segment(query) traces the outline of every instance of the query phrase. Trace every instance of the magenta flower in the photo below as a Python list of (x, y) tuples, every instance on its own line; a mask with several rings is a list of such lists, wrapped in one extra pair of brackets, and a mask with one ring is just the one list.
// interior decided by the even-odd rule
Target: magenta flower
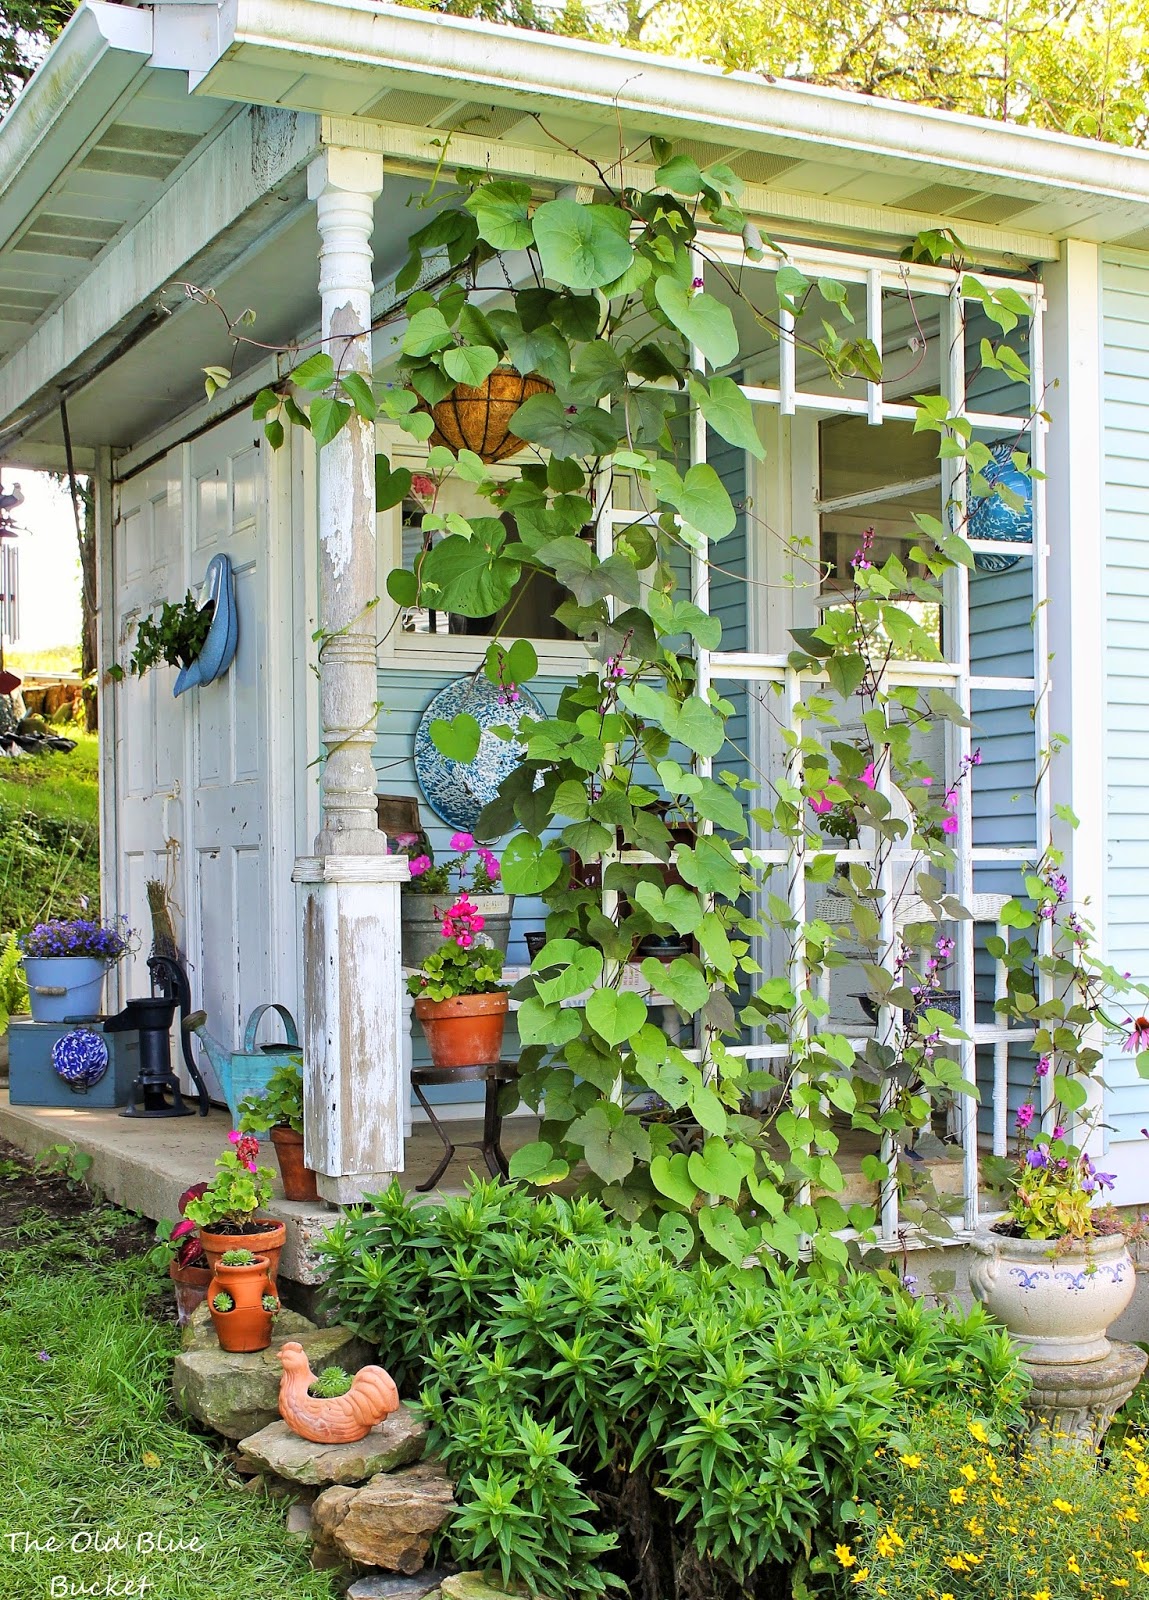
[(475, 840), (469, 832), (460, 831), (452, 835), (450, 843), (453, 850), (467, 851), (475, 848)]
[(1130, 1021), (1130, 1032), (1122, 1046), (1122, 1050), (1127, 1053), (1137, 1053), (1144, 1050), (1149, 1049), (1149, 1018), (1140, 1016)]
[(1019, 1107), (1017, 1114), (1017, 1124), (1020, 1131), (1027, 1131), (1032, 1123), (1036, 1114), (1035, 1107), (1030, 1103), (1026, 1103)]
[(875, 787), (876, 782), (875, 769), (875, 764), (871, 761), (865, 767), (860, 775), (860, 782), (872, 791)]
[(478, 854), (480, 861), (489, 878), (493, 881), (498, 879), (500, 875), (500, 864), (498, 859), (490, 849), (485, 847), (479, 847)]
[(430, 868), (431, 864), (429, 857), (425, 855), (420, 855), (409, 860), (409, 873), (412, 878), (420, 876)]
[(1059, 1124), (1055, 1126), (1051, 1137), (1055, 1141), (1065, 1138), (1066, 1129), (1063, 1125)]
[(819, 816), (827, 814), (833, 810), (834, 801), (830, 800), (824, 791), (820, 791), (817, 795), (810, 798), (808, 803), (812, 811)]
[(953, 835), (958, 832), (959, 826), (957, 819), (952, 813), (947, 813), (943, 819), (941, 825), (943, 833), (947, 835)]
[(1051, 1058), (1048, 1054), (1040, 1057), (1036, 1067), (1036, 1074), (1039, 1078), (1043, 1078), (1047, 1076), (1051, 1067)]

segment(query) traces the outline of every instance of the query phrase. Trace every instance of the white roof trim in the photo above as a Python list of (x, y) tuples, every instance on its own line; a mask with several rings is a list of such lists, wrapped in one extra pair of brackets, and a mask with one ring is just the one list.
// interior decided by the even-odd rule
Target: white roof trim
[[(346, 78), (367, 70), (422, 77), (427, 87), (464, 86), (469, 97), (488, 93), (496, 103), (597, 108), (612, 120), (617, 114), (657, 131), (739, 133), (749, 145), (781, 140), (807, 145), (809, 157), (836, 148), (887, 170), (909, 165), (919, 174), (926, 165), (1002, 180), (1018, 192), (1079, 192), (1142, 207), (1149, 201), (1149, 155), (1084, 139), (786, 80), (777, 80), (619, 48), (402, 8), (371, 0), (225, 0), (220, 17), (220, 51), (215, 66), (192, 81), (205, 92), (235, 97), (235, 88), (213, 82), (229, 59)], [(178, 24), (180, 7), (164, 7), (165, 25)]]
[(85, 0), (0, 125), (0, 241), (11, 238), (149, 62), (153, 46), (152, 12), (99, 0)]

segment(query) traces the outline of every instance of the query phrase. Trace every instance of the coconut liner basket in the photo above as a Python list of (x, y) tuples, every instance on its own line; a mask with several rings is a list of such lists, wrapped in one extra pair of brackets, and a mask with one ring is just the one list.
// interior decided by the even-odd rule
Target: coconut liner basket
[(537, 374), (523, 375), (510, 366), (500, 366), (493, 371), (483, 384), (476, 387), (460, 383), (444, 398), (432, 406), (423, 405), (418, 409), (429, 410), (436, 424), (430, 444), (446, 446), (456, 453), (469, 449), (488, 465), (506, 459), (525, 448), (526, 442), (509, 431), (510, 420), (518, 407), (535, 394), (553, 391), (553, 384)]

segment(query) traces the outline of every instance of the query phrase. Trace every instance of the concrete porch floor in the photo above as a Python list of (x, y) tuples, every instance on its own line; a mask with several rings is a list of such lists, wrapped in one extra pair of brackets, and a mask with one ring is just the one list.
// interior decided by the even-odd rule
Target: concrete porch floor
[[(56, 1144), (68, 1144), (92, 1157), (89, 1179), (114, 1203), (153, 1220), (176, 1217), (179, 1196), (191, 1185), (211, 1178), (215, 1157), (225, 1148), (231, 1120), (227, 1112), (213, 1109), (205, 1119), (197, 1115), (175, 1119), (124, 1119), (115, 1110), (11, 1106), (6, 1088), (0, 1090), (0, 1136), (33, 1157)], [(265, 1164), (276, 1172), (271, 1210), (286, 1223), (287, 1235), (281, 1263), (284, 1276), (304, 1285), (320, 1282), (314, 1248), (338, 1215), (334, 1208), (284, 1200), (273, 1148), (266, 1146)], [(416, 1124), (406, 1144), (407, 1167), (400, 1180), (408, 1193), (429, 1178), (443, 1153), (440, 1142), (429, 1124)], [(470, 1170), (487, 1175), (479, 1150), (462, 1147), (431, 1197), (461, 1194)], [(506, 1119), (501, 1142), (507, 1155), (534, 1138), (537, 1125), (532, 1116)], [(456, 1145), (482, 1141), (482, 1119), (464, 1119), (446, 1124), (449, 1136)]]

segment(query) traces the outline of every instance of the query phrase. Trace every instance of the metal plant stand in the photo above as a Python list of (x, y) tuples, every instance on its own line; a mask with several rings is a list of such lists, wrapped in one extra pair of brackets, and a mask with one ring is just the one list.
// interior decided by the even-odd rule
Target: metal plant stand
[[(509, 1175), (509, 1165), (501, 1147), (502, 1118), (499, 1109), (499, 1094), (503, 1086), (516, 1080), (518, 1072), (517, 1061), (504, 1060), (496, 1063), (454, 1068), (436, 1068), (432, 1066), (416, 1066), (411, 1068), (411, 1082), (416, 1096), (444, 1148), (444, 1154), (429, 1178), (415, 1187), (415, 1192), (425, 1193), (435, 1188), (459, 1148), (476, 1149), (480, 1152), (492, 1177), (506, 1179)], [(483, 1141), (465, 1141), (459, 1146), (453, 1143), (423, 1092), (425, 1086), (481, 1081), (485, 1084)]]

